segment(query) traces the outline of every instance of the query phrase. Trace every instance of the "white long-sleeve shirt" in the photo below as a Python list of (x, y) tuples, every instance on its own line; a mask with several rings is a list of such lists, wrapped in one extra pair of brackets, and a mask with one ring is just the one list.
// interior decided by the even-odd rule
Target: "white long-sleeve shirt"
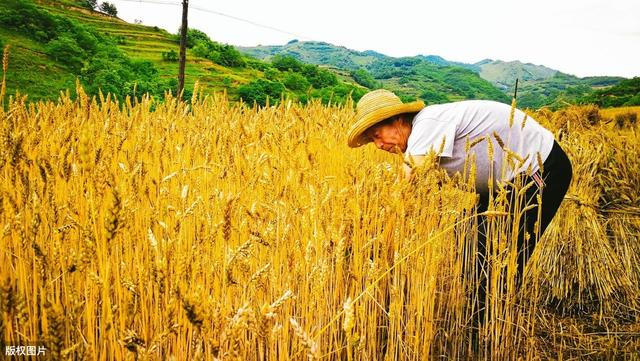
[[(539, 170), (538, 153), (544, 163), (554, 144), (553, 134), (523, 112), (515, 108), (512, 126), (508, 125), (512, 106), (494, 101), (474, 100), (457, 102), (427, 106), (414, 117), (407, 145), (406, 156), (422, 156), (433, 150), (440, 158), (440, 166), (444, 168), (451, 174), (464, 171), (465, 159), (467, 155), (465, 151), (467, 139), (471, 142), (477, 139), (488, 136), (492, 143), (494, 151), (492, 162), (489, 158), (486, 138), (473, 146), (468, 153), (475, 154), (476, 166), (476, 191), (487, 192), (490, 173), (490, 166), (493, 162), (493, 181), (510, 180), (517, 174), (525, 171), (530, 167), (532, 172)], [(514, 158), (517, 169), (507, 163), (503, 173), (503, 161), (507, 158), (494, 133), (502, 140), (504, 146), (524, 160), (522, 164)]]

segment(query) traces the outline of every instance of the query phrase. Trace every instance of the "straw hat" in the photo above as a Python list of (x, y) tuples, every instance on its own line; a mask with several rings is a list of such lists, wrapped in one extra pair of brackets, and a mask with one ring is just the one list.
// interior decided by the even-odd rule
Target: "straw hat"
[(399, 114), (417, 112), (423, 109), (426, 105), (421, 101), (417, 101), (409, 103), (404, 103), (394, 94), (388, 90), (380, 89), (365, 94), (359, 101), (356, 106), (356, 120), (348, 132), (348, 145), (353, 148), (363, 146), (371, 141), (364, 133), (372, 126), (384, 120)]

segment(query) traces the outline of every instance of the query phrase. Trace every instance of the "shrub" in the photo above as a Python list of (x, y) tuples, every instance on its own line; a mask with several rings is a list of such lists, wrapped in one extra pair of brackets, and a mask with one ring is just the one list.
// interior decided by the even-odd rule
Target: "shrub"
[(255, 102), (258, 105), (262, 106), (266, 105), (267, 98), (270, 99), (270, 103), (274, 104), (279, 102), (281, 96), (285, 89), (281, 83), (262, 79), (258, 79), (247, 84), (243, 85), (238, 88), (238, 92), (242, 100), (250, 104)]
[(56, 20), (61, 18), (52, 15), (45, 11), (40, 10), (31, 3), (13, 0), (9, 0), (3, 4), (7, 8), (0, 8), (0, 24), (5, 28), (15, 30), (33, 38), (38, 31), (44, 32), (45, 36), (41, 39), (36, 39), (44, 42), (53, 39), (58, 31), (58, 23)]
[[(188, 28), (187, 31), (186, 48), (192, 48), (201, 43), (211, 43), (212, 41), (207, 34), (200, 30), (193, 28)], [(179, 28), (174, 40), (179, 43), (180, 41), (180, 35), (182, 30), (183, 29)]]
[(623, 106), (635, 106), (640, 105), (640, 92), (637, 92), (637, 93), (624, 103)]
[(250, 58), (245, 58), (246, 66), (250, 68), (265, 72), (270, 69), (274, 68), (268, 63), (264, 61), (248, 57)]
[(223, 45), (207, 39), (208, 40), (199, 40), (196, 45), (192, 48), (195, 56), (206, 58), (213, 61), (218, 64), (229, 67), (242, 67), (246, 65), (246, 63), (240, 52), (230, 45)]
[[(144, 60), (138, 60), (136, 61), (132, 61), (126, 65), (130, 71), (130, 77), (124, 79), (124, 84), (123, 95), (139, 95), (147, 93), (153, 95), (161, 95), (162, 89), (162, 81), (158, 75), (158, 71), (155, 67), (152, 62)], [(134, 93), (134, 85), (135, 87), (135, 94)]]
[(302, 69), (302, 73), (312, 85), (316, 89), (337, 85), (338, 82), (337, 77), (335, 74), (327, 70), (322, 69), (317, 66), (313, 65), (304, 65)]
[(359, 70), (351, 71), (351, 75), (356, 82), (361, 85), (370, 89), (375, 89), (380, 88), (380, 82), (376, 81), (374, 77), (364, 69), (357, 69)]
[(175, 62), (179, 60), (179, 55), (175, 50), (171, 49), (171, 50), (162, 53), (162, 58), (164, 61)]
[(139, 96), (145, 93), (158, 96), (162, 94), (164, 90), (171, 87), (170, 80), (163, 80), (159, 77), (158, 72), (153, 63), (146, 61), (132, 61), (117, 48), (105, 47), (93, 56), (81, 70), (81, 79), (86, 83), (86, 89), (88, 94), (94, 95), (101, 91), (104, 93), (108, 92), (119, 98), (123, 98), (128, 95), (134, 95), (134, 86), (136, 90), (135, 95)]
[(220, 51), (217, 52), (217, 55), (214, 56), (212, 60), (221, 65), (229, 67), (242, 67), (246, 64), (240, 52), (236, 50), (233, 46), (229, 45), (223, 45)]
[(209, 45), (208, 43), (204, 42), (200, 42), (192, 48), (192, 52), (195, 56), (205, 58), (209, 58), (212, 51), (214, 51)]
[(420, 94), (420, 98), (426, 102), (431, 104), (436, 103), (442, 103), (450, 101), (447, 97), (445, 93), (432, 89), (426, 89)]
[(282, 55), (278, 54), (273, 57), (271, 61), (273, 67), (281, 71), (291, 71), (298, 72), (302, 70), (304, 64), (299, 61), (295, 58), (291, 56), (287, 55)]
[[(97, 37), (93, 34), (91, 30), (84, 25), (76, 24), (78, 25), (70, 35), (72, 36), (80, 48), (81, 48), (86, 52), (92, 53), (96, 50), (98, 43)], [(70, 27), (73, 28), (73, 26)]]
[(306, 91), (310, 87), (310, 83), (305, 77), (298, 73), (288, 72), (284, 77), (282, 81), (285, 87), (293, 91)]
[(323, 104), (341, 104), (347, 101), (347, 99), (351, 98), (355, 101), (359, 100), (366, 92), (366, 90), (361, 88), (355, 87), (352, 85), (342, 83), (332, 87), (327, 87), (320, 89), (313, 90), (310, 95), (314, 98), (319, 98)]
[(270, 67), (264, 70), (264, 77), (269, 80), (275, 80), (279, 77), (280, 73), (281, 72), (276, 69)]
[(47, 44), (46, 49), (47, 54), (57, 61), (58, 61), (74, 69), (78, 70), (81, 68), (83, 61), (87, 54), (77, 43), (74, 39), (67, 35), (65, 35), (53, 40), (52, 40)]

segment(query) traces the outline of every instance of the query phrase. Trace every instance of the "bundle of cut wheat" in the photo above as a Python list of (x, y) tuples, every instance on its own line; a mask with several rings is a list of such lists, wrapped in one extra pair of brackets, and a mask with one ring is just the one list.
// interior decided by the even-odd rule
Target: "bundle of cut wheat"
[(640, 284), (640, 186), (640, 174), (637, 170), (640, 165), (640, 160), (637, 155), (640, 151), (640, 135), (634, 127), (613, 131), (620, 135), (615, 138), (619, 140), (613, 144), (607, 142), (603, 135), (602, 142), (609, 145), (604, 155), (605, 161), (600, 171), (598, 180), (603, 190), (600, 201), (602, 215), (606, 218), (607, 233), (614, 245), (624, 268), (628, 272), (633, 284)]
[(628, 270), (624, 267), (619, 254), (607, 236), (605, 222), (599, 212), (599, 202), (602, 192), (598, 179), (603, 157), (603, 146), (594, 130), (575, 135), (566, 140), (564, 147), (568, 152), (573, 164), (573, 180), (564, 202), (539, 245), (532, 259), (532, 274), (540, 286), (540, 297), (542, 302), (557, 304), (563, 311), (594, 310), (609, 312), (613, 310), (618, 302), (627, 303), (634, 301), (637, 288), (630, 279)]

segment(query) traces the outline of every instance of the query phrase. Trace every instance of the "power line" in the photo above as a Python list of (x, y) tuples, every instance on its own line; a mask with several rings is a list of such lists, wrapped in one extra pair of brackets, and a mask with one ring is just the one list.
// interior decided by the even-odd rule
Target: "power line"
[[(238, 21), (250, 24), (254, 26), (263, 28), (285, 34), (290, 35), (301, 40), (312, 40), (312, 38), (298, 34), (285, 30), (268, 25), (261, 24), (254, 21), (242, 18), (213, 10), (195, 6), (190, 6), (190, 8), (200, 11), (224, 17)], [(164, 5), (168, 5), (181, 6), (181, 4), (175, 2), (159, 0), (118, 0), (120, 1), (129, 2), (144, 3)]]

